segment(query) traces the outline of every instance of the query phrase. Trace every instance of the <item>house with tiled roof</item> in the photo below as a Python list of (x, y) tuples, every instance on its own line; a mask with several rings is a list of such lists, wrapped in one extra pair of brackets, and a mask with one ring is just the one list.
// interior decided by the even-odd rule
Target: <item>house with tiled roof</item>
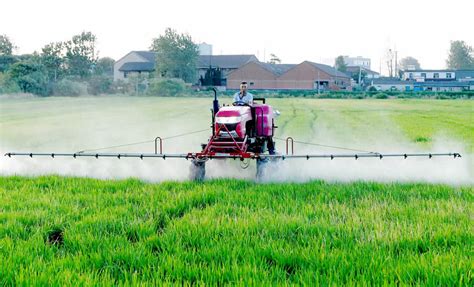
[(135, 74), (142, 74), (147, 75), (155, 70), (155, 66), (156, 56), (155, 52), (145, 51), (132, 51), (114, 63), (114, 81), (121, 80), (126, 80), (130, 75)]
[(251, 89), (277, 89), (277, 80), (279, 76), (280, 76), (296, 65), (292, 64), (274, 64), (259, 62), (250, 62), (235, 70), (228, 75), (226, 89), (239, 89), (240, 83), (244, 81), (248, 82)]
[(351, 79), (348, 74), (341, 72), (330, 66), (309, 61), (304, 61), (294, 67), (278, 78), (279, 83), (277, 87), (279, 89), (313, 90), (347, 90), (351, 89)]
[[(156, 53), (152, 51), (131, 51), (115, 63), (114, 68), (114, 80), (126, 80), (129, 76), (134, 74), (147, 75), (155, 70), (156, 64)], [(209, 68), (220, 69), (222, 73), (224, 80), (229, 73), (237, 69), (243, 65), (250, 62), (258, 61), (255, 55), (199, 55), (197, 63), (198, 77), (204, 77), (206, 72)]]
[(350, 89), (351, 80), (349, 76), (342, 72), (338, 71), (333, 67), (326, 65), (307, 61), (297, 64), (273, 64), (257, 62), (247, 64), (229, 74), (227, 81), (227, 89), (238, 89), (240, 82), (247, 81), (250, 85), (250, 89), (277, 90), (318, 90), (343, 90)]

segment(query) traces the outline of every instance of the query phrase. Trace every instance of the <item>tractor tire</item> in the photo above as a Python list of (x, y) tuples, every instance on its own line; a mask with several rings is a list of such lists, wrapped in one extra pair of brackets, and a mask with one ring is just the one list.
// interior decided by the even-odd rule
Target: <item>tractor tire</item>
[(193, 160), (191, 165), (190, 168), (190, 180), (195, 181), (203, 181), (205, 178), (205, 161), (201, 161)]

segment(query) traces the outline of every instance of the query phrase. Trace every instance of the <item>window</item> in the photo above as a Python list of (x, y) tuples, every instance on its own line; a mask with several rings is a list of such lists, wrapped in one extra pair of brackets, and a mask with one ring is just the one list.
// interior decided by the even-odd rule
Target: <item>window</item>
[(447, 79), (451, 79), (452, 77), (451, 73), (446, 73), (446, 77)]
[(413, 77), (413, 73), (409, 73), (409, 79), (412, 79)]
[(434, 73), (433, 78), (435, 79), (439, 79), (439, 73)]
[(421, 73), (421, 77), (425, 79), (426, 79), (426, 73)]
[(124, 72), (124, 78), (127, 78), (128, 76), (128, 72)]

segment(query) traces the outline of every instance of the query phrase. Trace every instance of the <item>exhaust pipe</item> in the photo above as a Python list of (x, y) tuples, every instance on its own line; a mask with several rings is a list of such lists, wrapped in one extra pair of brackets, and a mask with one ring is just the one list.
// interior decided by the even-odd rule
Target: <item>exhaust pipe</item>
[(212, 133), (213, 137), (215, 134), (215, 127), (214, 129), (215, 123), (215, 117), (217, 113), (219, 110), (219, 103), (217, 97), (217, 92), (216, 88), (213, 87), (212, 89), (214, 92), (213, 108), (212, 111), (212, 121), (211, 125)]
[(214, 92), (213, 110), (214, 117), (215, 116), (219, 109), (219, 103), (217, 97), (217, 92), (216, 88), (212, 88)]

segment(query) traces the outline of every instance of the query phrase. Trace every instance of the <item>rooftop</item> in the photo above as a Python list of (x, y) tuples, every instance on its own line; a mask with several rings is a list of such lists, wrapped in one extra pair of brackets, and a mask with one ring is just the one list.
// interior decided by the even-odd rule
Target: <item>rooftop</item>
[(154, 71), (155, 69), (155, 63), (153, 62), (126, 62), (128, 63), (124, 63), (119, 69), (119, 71), (128, 72), (147, 71)]
[(311, 62), (309, 61), (307, 62), (313, 65), (317, 68), (330, 75), (331, 76), (337, 77), (341, 77), (350, 78), (349, 75), (346, 74), (337, 70), (333, 67), (327, 65)]
[(290, 69), (296, 66), (296, 64), (273, 64), (261, 62), (257, 62), (260, 66), (274, 74), (274, 75), (279, 76), (285, 73)]
[(363, 67), (359, 66), (348, 66), (347, 69), (348, 72), (359, 72), (359, 68), (362, 71), (366, 72), (367, 74), (378, 75), (379, 75), (379, 73)]
[(133, 51), (141, 57), (150, 62), (153, 62), (153, 64), (156, 60), (156, 53), (153, 51)]
[(216, 67), (224, 69), (236, 69), (240, 67), (249, 62), (253, 61), (257, 62), (258, 60), (255, 55), (200, 55), (198, 59), (197, 67), (203, 69), (210, 67), (208, 66)]

